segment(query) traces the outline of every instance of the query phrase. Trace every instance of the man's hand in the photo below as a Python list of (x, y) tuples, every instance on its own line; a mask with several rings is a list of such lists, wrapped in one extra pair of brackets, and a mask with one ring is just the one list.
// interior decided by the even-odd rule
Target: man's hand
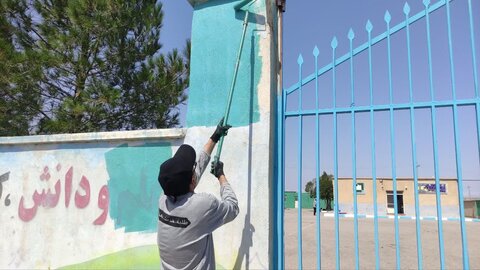
[(217, 179), (224, 175), (223, 168), (223, 162), (219, 161), (213, 161), (211, 164), (211, 172)]
[(211, 138), (212, 141), (216, 143), (220, 140), (221, 137), (227, 135), (229, 127), (230, 128), (232, 127), (229, 125), (224, 125), (223, 126), (224, 118), (222, 118), (217, 126), (217, 127), (215, 131), (210, 138)]

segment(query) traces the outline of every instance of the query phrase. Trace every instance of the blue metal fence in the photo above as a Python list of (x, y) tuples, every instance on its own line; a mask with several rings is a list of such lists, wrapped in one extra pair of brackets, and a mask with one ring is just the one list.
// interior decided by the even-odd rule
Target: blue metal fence
[[(391, 176), (393, 187), (393, 199), (394, 211), (393, 215), (396, 265), (397, 270), (402, 267), (401, 248), (416, 248), (418, 269), (429, 268), (424, 265), (422, 248), (421, 213), (421, 201), (419, 197), (419, 172), (415, 118), (418, 110), (429, 110), (431, 119), (431, 131), (433, 166), (438, 236), (438, 261), (441, 269), (446, 269), (442, 203), (440, 163), (438, 124), (438, 110), (446, 108), (452, 111), (456, 176), (458, 188), (458, 211), (462, 252), (463, 269), (469, 269), (470, 265), (464, 207), (463, 183), (459, 120), (459, 107), (471, 107), (475, 109), (477, 144), (480, 148), (480, 102), (477, 71), (474, 16), (471, 0), (467, 0), (468, 18), (457, 18), (467, 21), (470, 42), (469, 47), (472, 66), (468, 67), (462, 66), (460, 71), (472, 73), (473, 96), (469, 98), (457, 98), (456, 70), (454, 52), (455, 40), (452, 36), (451, 7), (450, 1), (439, 1), (432, 4), (427, 0), (423, 0), (424, 10), (410, 16), (410, 6), (406, 3), (403, 10), (404, 20), (397, 25), (391, 26), (391, 14), (387, 11), (384, 16), (386, 31), (372, 38), (373, 25), (369, 20), (365, 26), (368, 41), (354, 48), (355, 34), (351, 28), (347, 35), (349, 50), (345, 55), (337, 56), (339, 41), (335, 36), (331, 42), (331, 63), (320, 68), (318, 64), (319, 51), (316, 46), (313, 51), (314, 72), (304, 78), (303, 71), (304, 58), (299, 54), (298, 61), (298, 83), (286, 88), (278, 98), (278, 130), (277, 135), (278, 151), (277, 160), (276, 213), (277, 219), (275, 241), (275, 266), (282, 269), (285, 265), (284, 215), (283, 195), (285, 191), (286, 176), (285, 169), (288, 162), (285, 157), (288, 133), (285, 126), (288, 119), (298, 120), (297, 137), (298, 151), (295, 155), (297, 160), (296, 185), (299, 192), (303, 192), (304, 180), (304, 158), (303, 154), (305, 129), (315, 134), (315, 185), (317, 201), (320, 201), (320, 156), (322, 135), (332, 130), (322, 130), (320, 123), (320, 116), (330, 116), (333, 122), (333, 169), (335, 245), (328, 248), (335, 248), (335, 265), (337, 269), (342, 268), (340, 235), (339, 168), (338, 146), (339, 142), (338, 118), (340, 114), (350, 116), (351, 136), (351, 170), (353, 205), (354, 268), (359, 269), (362, 265), (362, 259), (359, 252), (359, 218), (357, 196), (357, 163), (358, 149), (357, 134), (358, 126), (356, 116), (361, 113), (369, 115), (371, 177), (373, 188), (373, 220), (375, 269), (381, 269), (379, 229), (379, 215), (377, 192), (377, 164), (375, 132), (376, 123), (375, 116), (377, 112), (387, 112), (389, 117)], [(400, 247), (399, 216), (397, 186), (397, 159), (396, 131), (400, 127), (396, 125), (394, 114), (399, 111), (409, 112), (410, 145), (411, 149), (411, 172), (414, 188), (416, 247)], [(449, 67), (446, 67), (450, 77), (451, 99), (437, 99), (432, 49), (431, 26), (431, 14), (435, 12), (444, 12), (446, 17), (445, 27), (447, 34)], [(426, 83), (431, 99), (420, 101), (414, 99), (415, 86), (413, 78), (413, 68), (416, 60), (412, 57), (411, 26), (415, 23), (423, 26), (426, 34), (427, 61), (428, 59)], [(395, 103), (394, 96), (392, 36), (400, 33), (405, 36), (405, 44), (394, 44), (406, 47), (406, 54), (399, 56), (406, 58), (407, 65), (406, 78), (409, 101)], [(388, 101), (383, 104), (374, 104), (374, 78), (373, 45), (385, 45), (388, 89)], [(349, 78), (350, 106), (337, 106), (338, 68), (342, 65), (348, 65), (348, 75), (340, 79)], [(357, 75), (365, 77), (369, 85), (369, 105), (356, 105), (356, 81)], [(297, 222), (297, 250), (298, 268), (303, 269), (302, 230), (302, 207), (299, 199)], [(322, 246), (321, 230), (323, 217), (317, 215), (315, 219), (316, 261), (317, 269), (321, 268), (322, 262), (321, 250)], [(314, 88), (314, 109), (304, 109), (303, 92), (305, 87)], [(359, 70), (355, 68), (355, 61), (358, 54), (367, 54), (368, 70)], [(327, 91), (332, 91), (332, 106), (321, 108), (319, 102)], [(329, 89), (319, 87), (319, 79), (328, 76), (331, 83)], [(311, 127), (305, 127), (305, 117), (314, 117), (315, 125)], [(298, 109), (289, 109), (287, 102), (298, 99)]]

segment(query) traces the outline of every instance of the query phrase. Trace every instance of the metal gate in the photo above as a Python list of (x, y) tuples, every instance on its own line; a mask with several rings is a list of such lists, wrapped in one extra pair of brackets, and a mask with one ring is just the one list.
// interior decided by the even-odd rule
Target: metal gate
[[(480, 136), (480, 101), (478, 85), (477, 56), (474, 17), (471, 0), (441, 1), (433, 3), (423, 0), (424, 11), (410, 15), (410, 6), (406, 3), (403, 10), (404, 17), (400, 23), (391, 26), (391, 16), (388, 11), (384, 14), (385, 32), (373, 37), (373, 24), (369, 21), (365, 24), (366, 41), (356, 42), (354, 30), (350, 30), (346, 38), (331, 40), (330, 63), (324, 66), (318, 66), (319, 50), (315, 47), (309, 61), (314, 62), (314, 71), (304, 77), (304, 57), (298, 56), (298, 83), (284, 89), (277, 101), (277, 180), (275, 188), (274, 267), (284, 269), (289, 257), (295, 257), (295, 268), (321, 268), (331, 251), (335, 268), (384, 268), (389, 266), (398, 269), (412, 266), (409, 261), (414, 260), (418, 269), (434, 267), (429, 260), (434, 260), (442, 270), (452, 264), (465, 269), (480, 267), (477, 256), (469, 256), (469, 238), (471, 245), (479, 231), (467, 230), (467, 226), (478, 224), (478, 219), (466, 217), (464, 209), (464, 182), (472, 180), (463, 177), (466, 166), (478, 171)], [(319, 201), (323, 198), (320, 177), (323, 171), (332, 176), (333, 192), (333, 211), (323, 211), (312, 218), (299, 199), (296, 209), (285, 209), (284, 198), (287, 186), (293, 187), (301, 194), (313, 175), (311, 194)], [(454, 38), (458, 34), (452, 30), (451, 5), (464, 2), (466, 15), (456, 21), (465, 20), (464, 32), (468, 39), (458, 51), (460, 41)], [(439, 13), (446, 18), (441, 28), (445, 31), (444, 50), (439, 53), (433, 47), (438, 45), (432, 38), (432, 15)], [(392, 259), (384, 254), (381, 226), (393, 230)], [(308, 244), (308, 249), (314, 250), (314, 264), (305, 265), (304, 249), (306, 237), (314, 237), (315, 247)], [(434, 254), (425, 235), (422, 226), (429, 226), (433, 221), (436, 232)], [(342, 229), (353, 222), (352, 227), (344, 230), (346, 234), (353, 230), (352, 249), (342, 246), (342, 239), (352, 239), (342, 235)], [(370, 256), (361, 256), (362, 247), (369, 247), (361, 242), (370, 236), (374, 239)], [(402, 229), (407, 230), (411, 224), (416, 240), (411, 244), (402, 237)], [(459, 248), (458, 262), (444, 252), (456, 243)], [(287, 215), (296, 219), (296, 232), (285, 228)], [(338, 56), (339, 40), (348, 42), (348, 53)], [(343, 263), (349, 257), (341, 254), (347, 248), (352, 255), (353, 266)], [(475, 160), (461, 154), (464, 148), (475, 151)], [(452, 241), (448, 230), (458, 230), (458, 241)], [(473, 132), (475, 140), (465, 140), (463, 134)], [(426, 98), (416, 98), (416, 93), (428, 93)], [(287, 235), (296, 235), (295, 241), (286, 240)], [(402, 255), (415, 249), (413, 257)], [(407, 97), (399, 101), (394, 97), (403, 94)], [(431, 173), (428, 177), (422, 176), (421, 170)], [(310, 230), (305, 229), (305, 221), (311, 224)], [(442, 166), (451, 158), (451, 166)], [(391, 266), (381, 262), (393, 260)], [(320, 232), (331, 229), (334, 234)], [(325, 243), (330, 236), (334, 243)], [(441, 58), (445, 60), (446, 65), (440, 65)], [(372, 226), (373, 235), (361, 231), (370, 232)], [(461, 54), (461, 60), (454, 57)]]

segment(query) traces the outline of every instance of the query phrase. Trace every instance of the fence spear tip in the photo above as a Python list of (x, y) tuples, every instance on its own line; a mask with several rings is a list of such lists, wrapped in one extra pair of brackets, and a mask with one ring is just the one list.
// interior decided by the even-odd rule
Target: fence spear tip
[(385, 12), (385, 14), (384, 19), (387, 24), (390, 23), (391, 19), (391, 16), (388, 10)]
[(365, 27), (367, 31), (367, 32), (371, 32), (373, 28), (373, 26), (370, 20), (368, 20)]
[(350, 40), (354, 39), (355, 35), (355, 34), (352, 28), (350, 28), (348, 33), (348, 37)]
[(331, 42), (331, 47), (334, 49), (337, 47), (338, 43), (336, 36), (334, 36)]
[(315, 46), (313, 50), (313, 54), (316, 58), (319, 54), (319, 50), (317, 46)]
[(409, 2), (405, 2), (405, 3), (403, 8), (404, 14), (408, 15), (410, 12), (410, 7), (408, 3)]
[(304, 64), (303, 63), (303, 59), (302, 54), (299, 54), (299, 56), (297, 60), (297, 63), (300, 65)]

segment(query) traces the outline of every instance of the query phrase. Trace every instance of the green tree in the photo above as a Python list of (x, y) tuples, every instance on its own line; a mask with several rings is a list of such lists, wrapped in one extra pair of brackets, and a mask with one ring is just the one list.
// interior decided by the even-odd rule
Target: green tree
[(331, 203), (334, 197), (333, 186), (333, 175), (329, 175), (325, 172), (324, 171), (322, 175), (320, 178), (320, 198), (324, 200), (326, 200), (326, 206), (327, 210), (332, 210)]
[[(190, 44), (188, 40), (183, 54), (176, 49), (166, 54), (160, 54), (161, 46), (159, 42), (163, 16), (162, 5), (155, 0), (136, 1), (94, 0), (76, 1), (70, 0), (6, 0), (1, 3), (0, 35), (0, 46), (7, 47), (7, 65), (16, 65), (12, 72), (4, 73), (0, 81), (0, 91), (9, 93), (0, 104), (0, 123), (5, 122), (8, 114), (18, 115), (17, 111), (5, 112), (5, 108), (22, 108), (31, 113), (20, 121), (22, 127), (18, 133), (25, 133), (25, 121), (29, 133), (45, 134), (158, 128), (173, 127), (179, 124), (177, 105), (187, 100), (184, 91), (188, 84)], [(19, 102), (19, 97), (32, 102)], [(19, 79), (24, 72), (28, 75)], [(8, 67), (1, 66), (2, 70)]]
[(37, 54), (31, 49), (34, 42), (32, 38), (18, 30), (22, 25), (13, 26), (13, 22), (20, 18), (27, 21), (26, 12), (26, 6), (13, 0), (0, 1), (0, 107), (0, 136), (13, 136), (30, 134), (30, 124), (36, 116), (42, 113), (40, 107), (41, 93), (32, 88), (35, 81), (39, 80), (42, 75)]
[[(332, 210), (331, 203), (334, 197), (333, 190), (333, 175), (329, 175), (324, 171), (320, 178), (319, 182), (320, 186), (320, 199), (325, 200), (326, 202), (326, 206), (327, 210)], [(315, 198), (316, 196), (316, 180), (315, 178), (305, 184), (305, 192), (309, 193), (311, 198)]]
[(309, 195), (311, 198), (315, 198), (316, 196), (316, 180), (315, 178), (310, 181), (306, 183), (305, 188), (305, 192), (309, 193)]

